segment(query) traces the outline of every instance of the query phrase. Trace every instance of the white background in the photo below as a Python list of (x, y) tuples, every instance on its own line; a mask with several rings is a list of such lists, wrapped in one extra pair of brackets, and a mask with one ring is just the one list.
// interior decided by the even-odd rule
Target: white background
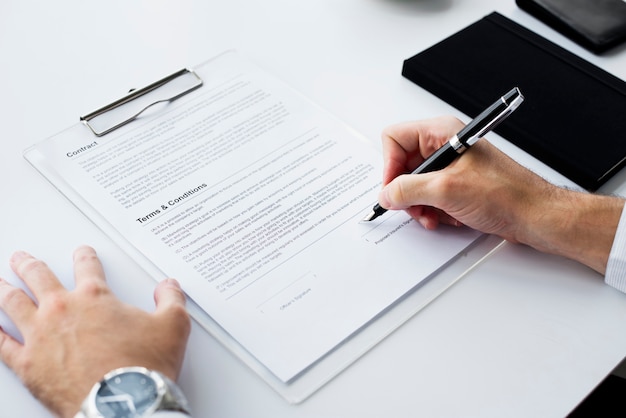
[[(83, 242), (94, 246), (102, 257), (112, 288), (122, 299), (151, 310), (154, 281), (42, 178), (21, 156), (23, 149), (77, 122), (78, 117), (185, 66), (192, 66), (233, 47), (377, 143), (382, 127), (395, 122), (452, 113), (467, 121), (467, 117), (400, 76), (402, 61), (495, 10), (553, 40), (621, 78), (626, 78), (626, 51), (622, 47), (603, 57), (594, 56), (531, 18), (510, 0), (332, 0), (126, 1), (65, 0), (56, 2), (3, 0), (0, 4), (0, 235), (0, 260), (7, 260), (15, 249), (25, 249), (49, 262), (50, 266), (71, 283), (71, 251)], [(626, 355), (626, 296), (603, 284), (602, 276), (562, 258), (542, 255), (528, 248), (508, 244), (378, 346), (302, 404), (291, 406), (205, 332), (194, 325), (180, 382), (197, 417), (384, 417), (565, 416)], [(0, 365), (0, 416), (49, 416), (6, 367)], [(493, 141), (526, 165), (559, 182), (563, 179), (520, 151), (492, 136)], [(603, 189), (623, 193), (626, 175), (622, 172)], [(0, 262), (0, 276), (12, 278), (6, 262)]]

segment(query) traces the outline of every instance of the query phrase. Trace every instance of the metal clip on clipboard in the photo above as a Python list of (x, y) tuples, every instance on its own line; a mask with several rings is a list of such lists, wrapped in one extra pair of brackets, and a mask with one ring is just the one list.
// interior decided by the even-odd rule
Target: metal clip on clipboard
[(114, 130), (135, 120), (144, 112), (153, 106), (162, 103), (169, 103), (202, 86), (203, 81), (193, 70), (183, 69), (139, 90), (133, 91), (120, 99), (87, 115), (79, 117), (81, 121), (88, 126), (96, 136), (101, 137)]

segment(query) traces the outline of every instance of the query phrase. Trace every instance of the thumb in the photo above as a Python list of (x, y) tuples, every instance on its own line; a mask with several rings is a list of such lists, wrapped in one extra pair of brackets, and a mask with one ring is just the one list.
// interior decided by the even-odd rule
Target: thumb
[(154, 298), (157, 312), (163, 312), (175, 308), (184, 308), (186, 303), (186, 299), (180, 285), (176, 279), (169, 278), (160, 282), (155, 289), (154, 294)]
[(433, 196), (430, 190), (432, 190), (431, 181), (433, 177), (433, 173), (426, 173), (422, 174), (406, 174), (397, 177), (383, 188), (379, 194), (378, 201), (381, 206), (387, 209), (394, 210), (400, 210), (419, 205), (432, 205)]
[(191, 330), (191, 323), (190, 316), (185, 307), (186, 299), (185, 295), (181, 288), (179, 283), (174, 279), (169, 278), (160, 282), (155, 289), (154, 296), (156, 307), (155, 314), (159, 320), (158, 326), (161, 330), (161, 336), (165, 336), (166, 341), (160, 340), (160, 349), (163, 349), (162, 353), (166, 353), (161, 364), (161, 371), (173, 380), (177, 378), (181, 368), (187, 340)]

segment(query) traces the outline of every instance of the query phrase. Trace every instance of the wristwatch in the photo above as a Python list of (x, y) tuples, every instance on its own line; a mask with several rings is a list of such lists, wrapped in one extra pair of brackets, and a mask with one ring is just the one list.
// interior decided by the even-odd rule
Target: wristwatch
[(186, 399), (177, 385), (171, 380), (159, 372), (140, 367), (124, 367), (112, 371), (106, 374), (102, 380), (94, 386), (83, 403), (79, 412), (74, 418), (135, 418), (150, 417), (155, 411), (176, 411), (189, 415), (189, 409)]

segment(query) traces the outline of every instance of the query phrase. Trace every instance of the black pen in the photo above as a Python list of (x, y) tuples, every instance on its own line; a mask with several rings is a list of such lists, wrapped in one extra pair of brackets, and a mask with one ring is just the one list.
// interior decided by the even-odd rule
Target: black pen
[[(519, 90), (516, 86), (481, 113), (445, 144), (430, 156), (410, 174), (416, 174), (430, 172), (442, 169), (446, 167), (487, 133), (492, 130), (509, 115), (523, 102), (524, 98)], [(388, 211), (377, 203), (372, 210), (362, 221), (371, 221)]]

